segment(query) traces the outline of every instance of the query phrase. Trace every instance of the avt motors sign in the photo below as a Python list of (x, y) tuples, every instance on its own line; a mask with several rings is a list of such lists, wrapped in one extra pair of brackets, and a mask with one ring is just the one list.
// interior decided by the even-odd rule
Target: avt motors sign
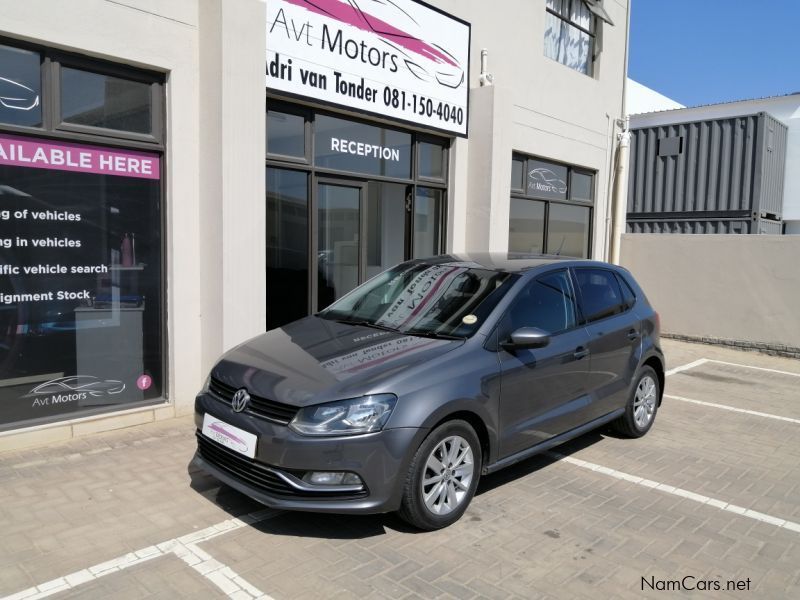
[(462, 135), (467, 133), (468, 77), (470, 27), (467, 23), (411, 0), (270, 0), (267, 4), (267, 52), (266, 85), (270, 89)]

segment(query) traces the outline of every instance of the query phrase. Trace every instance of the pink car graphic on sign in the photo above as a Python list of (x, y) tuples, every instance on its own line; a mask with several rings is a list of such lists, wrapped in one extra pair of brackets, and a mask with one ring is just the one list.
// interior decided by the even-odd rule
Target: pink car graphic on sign
[[(445, 49), (434, 42), (422, 39), (420, 25), (412, 16), (390, 0), (284, 0), (287, 2), (361, 30), (376, 35), (384, 43), (400, 54), (407, 69), (417, 78), (426, 81), (434, 80), (441, 85), (453, 89), (458, 88), (465, 83), (465, 71), (456, 58)], [(403, 29), (398, 28), (401, 22)]]
[(226, 428), (226, 424), (219, 421), (214, 421), (208, 428), (221, 435), (230, 441), (234, 443), (241, 452), (246, 452), (248, 448), (247, 443)]

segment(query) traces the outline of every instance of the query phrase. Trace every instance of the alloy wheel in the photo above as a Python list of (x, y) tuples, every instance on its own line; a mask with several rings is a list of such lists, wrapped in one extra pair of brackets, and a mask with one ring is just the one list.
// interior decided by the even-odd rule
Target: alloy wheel
[(657, 400), (657, 387), (655, 382), (651, 376), (647, 375), (639, 381), (634, 399), (633, 409), (636, 426), (640, 429), (644, 429), (650, 422), (653, 418), (655, 413)]
[(437, 515), (444, 515), (453, 511), (466, 499), (475, 471), (473, 451), (469, 443), (463, 437), (455, 435), (446, 438), (437, 444), (427, 459), (422, 475), (422, 484), (421, 489), (424, 502), (429, 511)]

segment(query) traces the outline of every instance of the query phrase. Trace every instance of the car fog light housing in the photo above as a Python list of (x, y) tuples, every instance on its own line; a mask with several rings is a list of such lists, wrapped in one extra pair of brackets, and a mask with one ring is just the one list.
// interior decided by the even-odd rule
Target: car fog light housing
[(312, 485), (329, 486), (335, 486), (339, 485), (346, 486), (363, 486), (363, 481), (357, 474), (350, 472), (334, 472), (312, 471), (307, 473), (303, 477), (303, 481)]

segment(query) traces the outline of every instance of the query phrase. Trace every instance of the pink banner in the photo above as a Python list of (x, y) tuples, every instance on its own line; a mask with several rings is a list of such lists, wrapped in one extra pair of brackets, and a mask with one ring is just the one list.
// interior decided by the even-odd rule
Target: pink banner
[(154, 153), (127, 150), (123, 151), (116, 149), (7, 135), (0, 135), (0, 165), (4, 165), (129, 177), (158, 180), (160, 176), (160, 165), (159, 156)]

